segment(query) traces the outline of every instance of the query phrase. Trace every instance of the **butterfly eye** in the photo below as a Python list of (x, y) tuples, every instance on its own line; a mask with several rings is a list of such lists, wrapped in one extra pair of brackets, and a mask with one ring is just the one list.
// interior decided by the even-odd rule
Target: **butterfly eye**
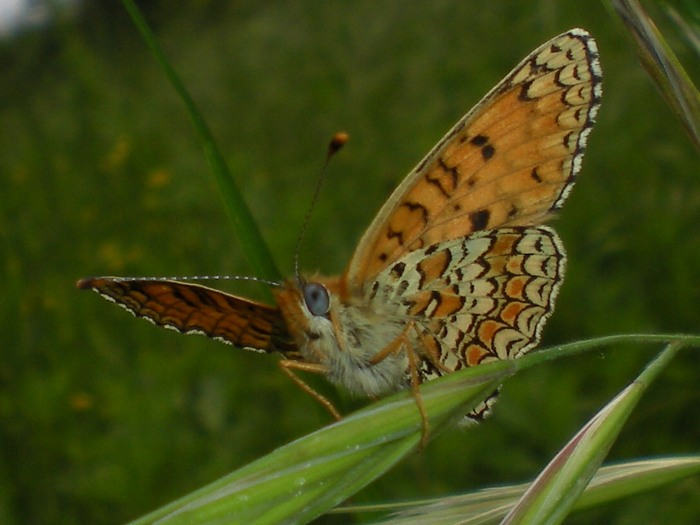
[(310, 282), (303, 285), (303, 289), (304, 301), (310, 313), (315, 316), (324, 316), (328, 314), (330, 306), (330, 299), (328, 290), (322, 284)]

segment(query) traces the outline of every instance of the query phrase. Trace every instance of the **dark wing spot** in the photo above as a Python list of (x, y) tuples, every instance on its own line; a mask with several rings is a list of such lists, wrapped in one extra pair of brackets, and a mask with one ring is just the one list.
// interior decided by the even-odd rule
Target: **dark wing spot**
[(425, 180), (437, 187), (444, 196), (449, 198), (452, 194), (452, 193), (459, 183), (459, 171), (457, 168), (448, 166), (442, 158), (439, 158), (437, 165), (443, 172), (450, 176), (451, 188), (445, 187), (445, 184), (449, 184), (448, 181), (439, 175), (436, 177), (431, 177), (431, 173), (427, 173), (425, 176)]
[(542, 182), (542, 179), (537, 170), (537, 167), (534, 167), (531, 172), (531, 178), (537, 182), (540, 183)]
[(570, 147), (571, 138), (574, 134), (574, 132), (568, 132), (563, 138), (562, 142), (565, 148), (569, 149)]
[(403, 235), (403, 231), (396, 231), (390, 228), (389, 227), (386, 235), (388, 240), (390, 240), (396, 238), (398, 242), (402, 247), (404, 243)]
[(434, 301), (436, 305), (435, 311), (439, 308), (443, 301), (440, 292), (433, 290), (430, 295), (431, 299), (426, 306), (427, 307), (430, 303)]
[(484, 160), (488, 160), (493, 157), (494, 153), (495, 153), (495, 149), (492, 145), (488, 144), (484, 146), (483, 146), (481, 150), (482, 155), (484, 159)]
[(446, 197), (448, 198), (450, 197), (450, 193), (446, 190), (442, 184), (441, 180), (438, 178), (433, 178), (429, 175), (431, 174), (426, 174), (425, 178), (427, 182), (437, 187), (442, 194)]
[(443, 158), (439, 158), (438, 163), (441, 169), (450, 175), (452, 182), (453, 189), (457, 187), (459, 183), (459, 171), (456, 166), (451, 167), (446, 164)]
[(408, 281), (405, 280), (400, 282), (396, 289), (399, 296), (404, 295), (405, 292), (409, 285)]
[[(555, 84), (559, 86), (559, 87), (566, 88), (567, 84), (561, 80), (561, 78), (564, 72), (564, 70), (560, 69), (555, 72), (554, 78)], [(574, 77), (576, 77), (576, 70), (574, 73)], [(564, 92), (568, 92), (568, 90)]]
[(540, 237), (538, 237), (535, 242), (534, 244), (535, 250), (539, 253), (543, 252), (543, 247), (542, 238)]
[(472, 138), (470, 142), (476, 146), (480, 147), (488, 143), (488, 137), (484, 135), (479, 134)]
[[(421, 213), (423, 222), (425, 223), (429, 222), (430, 218), (429, 213), (426, 207), (420, 203), (407, 201), (400, 205), (408, 208), (411, 212), (418, 211)], [(428, 182), (432, 182), (431, 179), (427, 178)], [(442, 191), (444, 192), (444, 188)], [(402, 242), (403, 245), (403, 239)]]
[(394, 265), (391, 270), (391, 274), (393, 278), (398, 278), (402, 276), (405, 270), (406, 265), (403, 262), (399, 262)]
[(532, 80), (524, 82), (521, 86), (521, 87), (519, 95), (519, 100), (523, 101), (527, 101), (531, 100), (529, 93), (531, 87), (533, 82)]
[(470, 214), (469, 217), (472, 224), (472, 228), (476, 231), (485, 229), (488, 224), (490, 217), (490, 211), (485, 209), (477, 211)]
[(470, 143), (481, 148), (481, 152), (484, 160), (488, 160), (493, 156), (495, 152), (495, 148), (490, 144), (488, 136), (483, 135), (479, 134), (472, 138)]
[(539, 56), (535, 55), (530, 59), (529, 63), (531, 70), (531, 75), (538, 75), (544, 72), (549, 71), (549, 69), (546, 63), (539, 64), (537, 61)]
[(423, 269), (420, 264), (416, 266), (416, 272), (420, 275), (418, 288), (423, 290), (426, 277), (426, 276)]

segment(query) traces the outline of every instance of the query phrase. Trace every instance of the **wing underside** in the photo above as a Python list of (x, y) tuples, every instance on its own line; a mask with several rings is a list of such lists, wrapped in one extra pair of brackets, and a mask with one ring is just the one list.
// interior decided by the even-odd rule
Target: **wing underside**
[(601, 74), (595, 42), (585, 30), (574, 29), (549, 41), (528, 56), (446, 135), (406, 178), (385, 204), (363, 237), (345, 273), (348, 290), (359, 292), (385, 268), (409, 252), (451, 239), (462, 238), (476, 231), (506, 226), (538, 225), (542, 223), (562, 205), (579, 170), (588, 134), (594, 122), (601, 94)]
[(78, 288), (92, 289), (105, 298), (121, 306), (137, 317), (144, 318), (159, 326), (176, 330), (186, 334), (201, 334), (249, 350), (264, 352), (279, 352), (291, 359), (296, 359), (296, 350), (291, 341), (278, 309), (203, 286), (177, 281), (99, 277), (79, 281)]
[[(448, 241), (409, 253), (380, 274), (378, 281), (385, 284), (373, 286), (371, 297), (373, 308), (382, 311), (393, 310), (405, 325), (412, 324), (412, 345), (421, 360), (420, 373), (423, 382), (450, 372), (491, 360), (516, 358), (538, 345), (542, 328), (553, 310), (554, 302), (564, 275), (566, 257), (560, 239), (550, 227), (512, 227), (481, 231), (464, 238)], [(475, 410), (473, 416), (482, 415), (486, 409), (486, 405)]]

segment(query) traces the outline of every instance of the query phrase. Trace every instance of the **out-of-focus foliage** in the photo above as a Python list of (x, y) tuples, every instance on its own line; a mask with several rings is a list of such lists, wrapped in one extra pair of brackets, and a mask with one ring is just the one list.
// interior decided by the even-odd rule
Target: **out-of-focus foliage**
[[(325, 411), (278, 372), (274, 358), (246, 353), (214, 342), (155, 329), (72, 285), (84, 275), (256, 274), (241, 257), (189, 118), (118, 3), (90, 2), (73, 17), (1, 44), (0, 124), (0, 239), (2, 358), (0, 362), (0, 521), (10, 523), (115, 523), (134, 518), (328, 422)], [(700, 185), (697, 152), (637, 61), (625, 31), (599, 4), (571, 1), (469, 3), (457, 1), (415, 3), (362, 1), (344, 5), (314, 0), (302, 3), (260, 2), (150, 2), (143, 5), (163, 47), (205, 115), (283, 271), (291, 272), (294, 246), (331, 134), (343, 128), (352, 139), (332, 164), (328, 182), (314, 213), (300, 259), (306, 271), (340, 272), (381, 201), (445, 131), (524, 55), (551, 36), (575, 26), (585, 27), (597, 37), (605, 78), (603, 103), (578, 183), (556, 223), (569, 252), (568, 272), (556, 313), (545, 330), (545, 345), (608, 333), (698, 331), (700, 295)], [(509, 382), (491, 420), (475, 429), (447, 431), (422, 452), (356, 497), (357, 502), (439, 495), (532, 476), (589, 416), (634, 376), (652, 353), (633, 347), (539, 367)], [(680, 354), (648, 393), (612, 451), (613, 458), (698, 451), (700, 414), (697, 409), (698, 356)], [(571, 523), (697, 522), (699, 483), (693, 480), (611, 509), (584, 514)], [(347, 412), (360, 403), (311, 378)], [(225, 287), (245, 295), (259, 292), (240, 284)]]

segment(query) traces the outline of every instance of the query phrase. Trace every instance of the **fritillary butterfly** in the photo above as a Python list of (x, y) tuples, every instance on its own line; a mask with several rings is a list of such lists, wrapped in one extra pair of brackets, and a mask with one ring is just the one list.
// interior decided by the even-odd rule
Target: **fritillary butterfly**
[[(542, 224), (561, 207), (579, 173), (588, 135), (594, 123), (601, 95), (601, 72), (596, 45), (587, 31), (575, 28), (550, 40), (529, 55), (452, 128), (393, 192), (361, 239), (345, 272), (337, 278), (290, 279), (273, 290), (277, 305), (270, 306), (202, 286), (174, 281), (105, 277), (80, 280), (79, 288), (90, 288), (139, 317), (184, 333), (199, 333), (245, 349), (282, 354), (281, 367), (307, 391), (312, 392), (291, 370), (318, 372), (355, 393), (374, 396), (426, 381), (459, 369), (492, 360), (517, 358), (537, 345), (543, 325), (551, 313), (563, 278), (566, 256), (558, 234)], [(487, 412), (493, 396), (468, 415), (477, 420)], [(326, 399), (314, 393), (333, 413), (338, 415)]]

